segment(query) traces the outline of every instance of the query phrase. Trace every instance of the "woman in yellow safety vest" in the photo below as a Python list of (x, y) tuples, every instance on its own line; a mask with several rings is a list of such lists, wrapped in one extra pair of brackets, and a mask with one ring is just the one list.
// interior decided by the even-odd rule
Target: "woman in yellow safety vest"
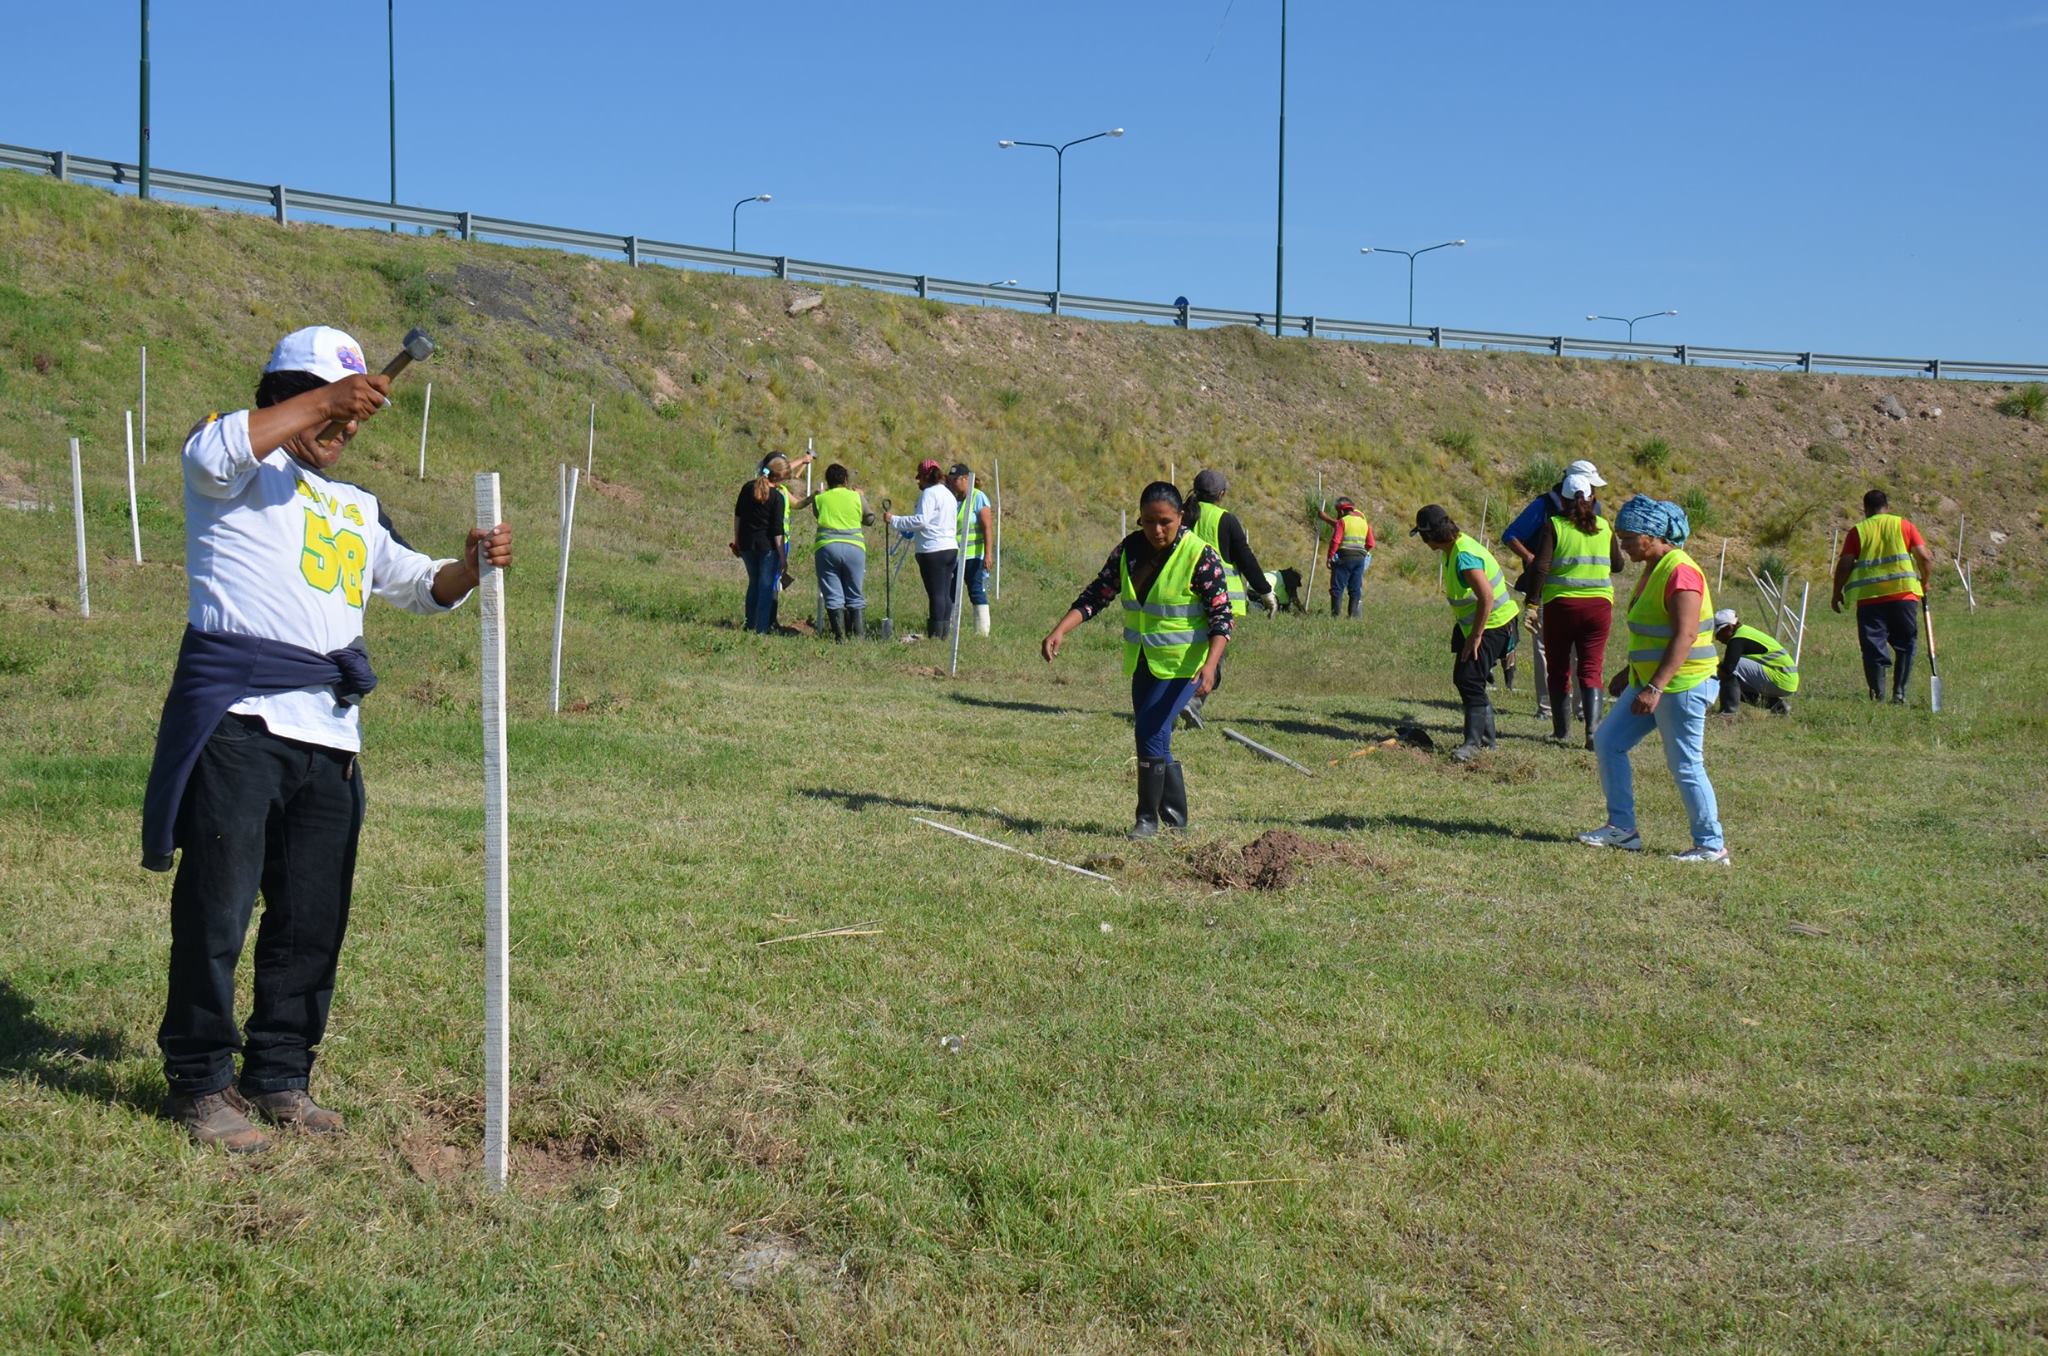
[(850, 486), (850, 471), (840, 463), (832, 463), (825, 472), (826, 487), (809, 501), (817, 519), (816, 547), (814, 563), (831, 633), (835, 642), (864, 635), (865, 527), (875, 521), (860, 491)]
[(1454, 618), (1452, 648), (1455, 658), (1452, 678), (1460, 696), (1464, 717), (1464, 740), (1451, 756), (1459, 761), (1468, 761), (1498, 742), (1488, 685), (1491, 669), (1508, 653), (1517, 639), (1519, 610), (1498, 563), (1485, 546), (1463, 532), (1442, 506), (1431, 504), (1418, 511), (1412, 533), (1441, 555), (1440, 581)]
[(1567, 741), (1574, 676), (1585, 749), (1593, 748), (1593, 732), (1599, 723), (1605, 649), (1611, 628), (1613, 596), (1612, 575), (1622, 571), (1625, 560), (1610, 525), (1599, 515), (1592, 478), (1582, 473), (1567, 473), (1554, 495), (1560, 506), (1537, 527), (1528, 545), (1532, 555), (1522, 584), (1527, 594), (1540, 602), (1543, 666), (1550, 698), (1554, 743)]
[(1100, 610), (1120, 601), (1124, 620), (1124, 673), (1130, 677), (1138, 760), (1138, 800), (1132, 838), (1150, 838), (1162, 828), (1185, 829), (1188, 822), (1184, 773), (1171, 751), (1171, 734), (1178, 714), (1188, 701), (1213, 689), (1232, 626), (1230, 598), (1222, 558), (1183, 525), (1183, 502), (1177, 487), (1160, 480), (1145, 487), (1139, 505), (1139, 527), (1116, 546), (1099, 574), (1042, 642), (1044, 660), (1055, 660), (1067, 635)]
[(1646, 566), (1632, 594), (1626, 616), (1628, 663), (1610, 680), (1609, 691), (1618, 700), (1597, 729), (1594, 744), (1608, 815), (1606, 825), (1578, 836), (1588, 845), (1640, 852), (1629, 751), (1655, 727), (1662, 735), (1666, 762), (1690, 820), (1693, 846), (1673, 859), (1686, 863), (1728, 864), (1716, 797), (1703, 763), (1705, 721), (1719, 692), (1715, 650), (1707, 621), (1714, 609), (1703, 571), (1681, 547), (1690, 534), (1689, 518), (1679, 505), (1636, 494), (1623, 505), (1615, 520), (1615, 531), (1626, 556)]

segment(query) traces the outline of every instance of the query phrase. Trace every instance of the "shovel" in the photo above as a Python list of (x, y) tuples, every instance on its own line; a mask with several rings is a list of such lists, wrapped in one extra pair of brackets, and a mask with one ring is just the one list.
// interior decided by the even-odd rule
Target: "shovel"
[(1938, 663), (1931, 609), (1931, 599), (1923, 599), (1923, 619), (1927, 642), (1930, 677), (1930, 710), (1938, 714), (1941, 710), (1941, 681), (1938, 671)]

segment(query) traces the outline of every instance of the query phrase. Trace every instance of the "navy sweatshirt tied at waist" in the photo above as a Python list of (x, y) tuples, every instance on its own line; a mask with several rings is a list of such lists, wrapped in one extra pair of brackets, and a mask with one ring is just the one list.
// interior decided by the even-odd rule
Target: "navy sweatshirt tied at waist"
[(324, 654), (278, 640), (186, 627), (174, 675), (163, 708), (152, 765), (145, 792), (142, 825), (142, 866), (153, 871), (169, 871), (174, 861), (176, 819), (183, 794), (202, 748), (231, 706), (247, 698), (329, 685), (340, 705), (358, 705), (377, 683), (360, 636), (347, 647)]

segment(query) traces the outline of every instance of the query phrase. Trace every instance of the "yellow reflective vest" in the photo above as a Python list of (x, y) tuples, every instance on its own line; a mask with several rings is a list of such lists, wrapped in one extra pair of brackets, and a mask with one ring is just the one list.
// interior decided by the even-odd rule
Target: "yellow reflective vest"
[(1629, 639), (1628, 659), (1631, 678), (1638, 686), (1647, 684), (1658, 668), (1675, 631), (1665, 600), (1666, 584), (1672, 572), (1682, 565), (1692, 566), (1701, 576), (1700, 617), (1693, 633), (1687, 658), (1664, 690), (1673, 693), (1689, 690), (1716, 673), (1717, 664), (1711, 629), (1712, 597), (1696, 562), (1682, 550), (1674, 547), (1641, 576), (1626, 616)]
[(835, 544), (851, 545), (865, 552), (861, 499), (858, 491), (845, 486), (818, 491), (813, 501), (818, 525), (816, 544), (819, 548)]
[(1582, 532), (1569, 519), (1554, 515), (1549, 519), (1556, 539), (1549, 571), (1544, 580), (1539, 602), (1547, 603), (1560, 598), (1605, 598), (1611, 601), (1612, 529), (1605, 519), (1596, 517), (1596, 527), (1592, 533)]
[(1460, 626), (1466, 628), (1467, 636), (1478, 604), (1478, 595), (1464, 579), (1455, 562), (1460, 553), (1476, 555), (1485, 562), (1485, 577), (1493, 598), (1493, 606), (1481, 629), (1490, 630), (1506, 625), (1516, 617), (1520, 610), (1506, 584), (1501, 568), (1489, 550), (1467, 534), (1461, 533), (1452, 549), (1441, 556), (1440, 577), (1447, 601)]
[(1775, 637), (1749, 625), (1738, 625), (1733, 639), (1746, 640), (1763, 647), (1765, 652), (1758, 657), (1758, 662), (1764, 669), (1767, 677), (1778, 690), (1787, 695), (1796, 694), (1800, 685), (1799, 673), (1791, 655)]
[(1925, 596), (1917, 565), (1904, 540), (1904, 519), (1898, 515), (1885, 513), (1871, 516), (1856, 526), (1860, 554), (1846, 582), (1845, 595), (1859, 605), (1871, 599), (1904, 593), (1917, 598)]
[(1247, 605), (1245, 583), (1239, 571), (1223, 555), (1220, 543), (1220, 521), (1224, 513), (1220, 506), (1206, 502), (1198, 502), (1196, 515), (1190, 529), (1200, 541), (1216, 551), (1224, 566), (1225, 581), (1232, 617), (1241, 617), (1247, 614)]
[(1121, 597), (1124, 616), (1124, 674), (1134, 675), (1141, 655), (1155, 678), (1184, 678), (1198, 675), (1206, 658), (1208, 636), (1207, 607), (1193, 592), (1192, 577), (1206, 544), (1192, 531), (1184, 530), (1153, 585), (1149, 599), (1138, 599), (1129, 570), (1128, 549), (1120, 558)]

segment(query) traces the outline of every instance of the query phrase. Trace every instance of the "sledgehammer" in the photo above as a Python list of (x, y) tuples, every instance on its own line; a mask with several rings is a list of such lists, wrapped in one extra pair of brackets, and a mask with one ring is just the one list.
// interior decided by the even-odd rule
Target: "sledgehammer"
[[(433, 341), (422, 329), (414, 328), (404, 337), (402, 350), (381, 370), (383, 375), (394, 378), (414, 361), (426, 359), (435, 351)], [(317, 437), (317, 442), (326, 443), (339, 436), (346, 427), (346, 421), (335, 421), (326, 426)]]

